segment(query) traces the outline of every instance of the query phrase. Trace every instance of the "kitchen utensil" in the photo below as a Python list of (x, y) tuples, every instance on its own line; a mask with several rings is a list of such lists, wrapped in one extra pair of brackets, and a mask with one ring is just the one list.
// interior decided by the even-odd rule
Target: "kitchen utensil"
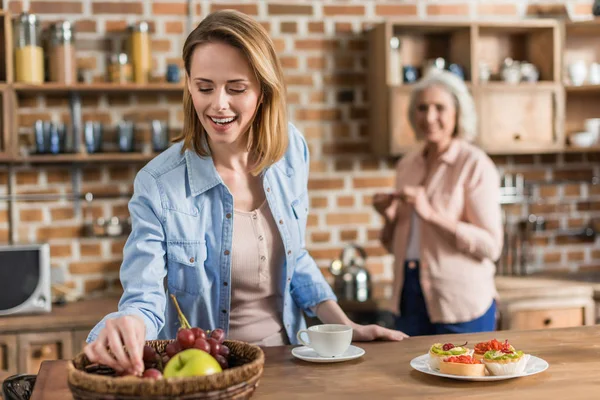
[(355, 245), (348, 245), (342, 251), (340, 255), (340, 259), (333, 261), (329, 269), (331, 273), (335, 276), (334, 285), (334, 290), (339, 298), (346, 300), (364, 302), (370, 299), (371, 293), (371, 280), (369, 272), (365, 267), (366, 261), (366, 253), (364, 249)]
[(133, 121), (120, 121), (117, 125), (117, 138), (119, 151), (124, 152), (130, 152), (134, 150), (134, 125)]
[(169, 142), (169, 130), (167, 121), (155, 120), (151, 120), (151, 127), (152, 147), (154, 152), (160, 152), (166, 150), (168, 146)]
[(569, 135), (569, 142), (573, 145), (579, 147), (589, 147), (595, 144), (595, 139), (596, 139), (595, 135), (589, 132), (577, 132)]
[(570, 64), (568, 68), (570, 78), (572, 85), (579, 86), (583, 84), (587, 78), (588, 70), (585, 61), (580, 60)]
[(91, 154), (93, 153), (102, 152), (103, 126), (101, 122), (97, 121), (86, 121), (84, 125), (84, 140), (87, 152)]

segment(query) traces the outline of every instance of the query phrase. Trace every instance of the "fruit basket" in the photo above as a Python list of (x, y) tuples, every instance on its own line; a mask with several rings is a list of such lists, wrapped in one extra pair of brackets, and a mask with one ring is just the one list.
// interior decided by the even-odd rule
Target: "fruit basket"
[[(174, 377), (166, 379), (149, 379), (132, 376), (108, 376), (112, 370), (106, 366), (107, 375), (89, 372), (92, 365), (84, 353), (80, 353), (68, 365), (68, 385), (75, 400), (85, 400), (148, 399), (150, 400), (175, 399), (187, 400), (198, 399), (247, 399), (251, 397), (257, 385), (262, 374), (264, 362), (264, 354), (260, 347), (243, 342), (231, 340), (225, 340), (224, 344), (228, 346), (230, 351), (228, 368), (219, 373), (204, 376), (184, 377)], [(166, 346), (175, 340), (156, 340), (145, 342), (160, 354), (164, 354)]]

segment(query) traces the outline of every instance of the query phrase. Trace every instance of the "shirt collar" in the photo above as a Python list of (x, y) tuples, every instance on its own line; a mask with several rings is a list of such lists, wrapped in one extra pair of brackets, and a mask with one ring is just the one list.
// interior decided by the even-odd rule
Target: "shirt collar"
[[(201, 157), (194, 150), (186, 149), (185, 156), (187, 171), (187, 178), (191, 193), (194, 196), (201, 194), (223, 182), (214, 165), (212, 157), (208, 156)], [(272, 165), (277, 167), (289, 177), (293, 175), (294, 170), (292, 165), (285, 156)]]
[[(461, 144), (459, 139), (452, 139), (449, 147), (445, 152), (440, 155), (439, 159), (443, 162), (450, 165), (455, 163), (458, 157), (460, 150)], [(422, 160), (425, 160), (427, 154), (427, 150), (425, 145), (423, 145), (422, 153)]]

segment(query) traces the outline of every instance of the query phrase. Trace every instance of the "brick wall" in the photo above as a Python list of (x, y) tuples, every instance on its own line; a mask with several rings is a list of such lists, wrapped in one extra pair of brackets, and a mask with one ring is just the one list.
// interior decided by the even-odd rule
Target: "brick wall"
[[(326, 267), (346, 243), (356, 242), (365, 246), (369, 255), (368, 264), (375, 281), (386, 281), (392, 278), (391, 260), (376, 240), (381, 221), (370, 206), (372, 193), (390, 188), (393, 183), (393, 159), (374, 158), (368, 151), (366, 65), (364, 28), (389, 16), (413, 16), (417, 18), (513, 18), (526, 15), (529, 6), (527, 1), (387, 1), (383, 0), (225, 1), (193, 0), (192, 7), (194, 25), (208, 12), (222, 8), (236, 8), (257, 18), (271, 32), (283, 63), (288, 84), (290, 118), (307, 136), (312, 156), (310, 194), (312, 208), (308, 223), (309, 249), (326, 274)], [(512, 222), (531, 213), (542, 215), (547, 219), (547, 231), (536, 235), (532, 242), (532, 269), (576, 269), (582, 266), (600, 265), (600, 243), (592, 246), (564, 233), (567, 228), (579, 228), (591, 218), (600, 216), (600, 190), (589, 182), (600, 173), (599, 154), (568, 154), (564, 155), (496, 157), (495, 161), (503, 172), (524, 174), (533, 200), (531, 205), (506, 206)], [(183, 1), (81, 1), (3, 0), (3, 7), (15, 13), (27, 9), (40, 15), (45, 24), (64, 17), (77, 23), (78, 65), (94, 70), (96, 80), (104, 76), (106, 53), (111, 50), (111, 38), (120, 33), (129, 22), (145, 19), (151, 21), (155, 74), (162, 77), (167, 63), (178, 62), (187, 27), (188, 4)], [(17, 202), (16, 237), (20, 243), (47, 239), (51, 244), (55, 279), (84, 293), (118, 287), (118, 269), (124, 239), (91, 239), (82, 237), (83, 216), (75, 214), (72, 202), (64, 201)], [(112, 125), (124, 115), (144, 120), (150, 113), (160, 112), (177, 127), (182, 118), (177, 95), (151, 97), (90, 96), (84, 98), (84, 119), (100, 119)], [(94, 202), (93, 216), (127, 216), (126, 204), (133, 177), (141, 165), (91, 165), (84, 169), (84, 190), (126, 196)], [(67, 193), (71, 191), (71, 171), (67, 166), (21, 167), (15, 181), (18, 193)], [(59, 97), (23, 98), (19, 113), (20, 139), (24, 146), (31, 143), (31, 124), (37, 117), (68, 119), (66, 100)], [(563, 1), (572, 13), (583, 16), (590, 14), (592, 1)], [(5, 204), (0, 204), (0, 240), (7, 241), (9, 216)], [(0, 194), (6, 193), (7, 175), (6, 168), (0, 170)]]

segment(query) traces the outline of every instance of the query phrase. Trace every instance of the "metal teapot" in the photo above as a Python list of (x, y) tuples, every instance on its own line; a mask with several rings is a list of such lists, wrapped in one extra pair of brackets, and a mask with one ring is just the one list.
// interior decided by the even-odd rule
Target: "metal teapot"
[(364, 302), (369, 300), (371, 296), (371, 280), (369, 272), (365, 267), (366, 261), (366, 253), (364, 249), (355, 245), (348, 245), (342, 251), (339, 259), (334, 260), (329, 267), (329, 271), (335, 276), (334, 287), (334, 291), (337, 297), (342, 300)]

